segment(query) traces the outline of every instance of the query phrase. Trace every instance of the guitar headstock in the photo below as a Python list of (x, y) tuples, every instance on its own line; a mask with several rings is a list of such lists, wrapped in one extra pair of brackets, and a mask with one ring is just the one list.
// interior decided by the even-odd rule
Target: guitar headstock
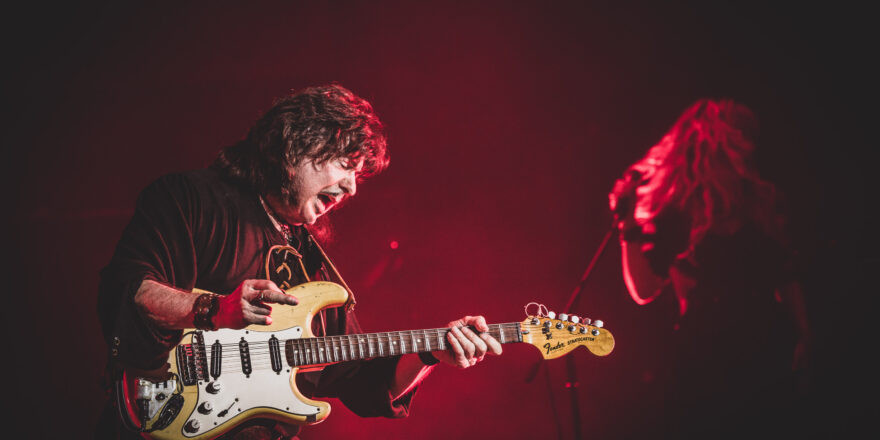
[(614, 349), (614, 338), (610, 331), (604, 328), (601, 321), (583, 323), (576, 319), (570, 319), (563, 314), (558, 320), (555, 316), (537, 316), (531, 315), (521, 322), (523, 341), (531, 344), (538, 348), (545, 359), (551, 359), (563, 356), (579, 346), (584, 346), (595, 355), (602, 356), (608, 355)]

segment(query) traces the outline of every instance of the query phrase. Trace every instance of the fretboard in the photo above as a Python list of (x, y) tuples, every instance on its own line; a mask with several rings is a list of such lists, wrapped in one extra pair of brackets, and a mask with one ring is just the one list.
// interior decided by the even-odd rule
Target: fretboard
[[(449, 328), (430, 329), (359, 334), (355, 334), (286, 340), (283, 345), (288, 365), (295, 367), (328, 364), (348, 361), (401, 355), (406, 354), (447, 349), (448, 345), (446, 338)], [(491, 324), (487, 333), (503, 344), (522, 342), (520, 323)]]

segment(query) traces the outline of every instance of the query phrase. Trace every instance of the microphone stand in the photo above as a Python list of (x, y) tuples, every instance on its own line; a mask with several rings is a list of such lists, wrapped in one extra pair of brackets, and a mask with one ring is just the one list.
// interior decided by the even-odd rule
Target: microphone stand
[[(572, 410), (574, 438), (578, 440), (582, 439), (580, 416), (580, 408), (577, 393), (578, 382), (576, 366), (574, 360), (574, 356), (566, 356), (568, 379), (565, 386), (570, 389), (570, 397)], [(617, 229), (613, 223), (612, 226), (605, 235), (578, 283), (572, 293), (564, 309), (564, 313), (569, 314), (572, 308), (579, 297), (581, 291), (592, 272), (598, 260), (604, 252), (610, 239)], [(537, 374), (539, 369), (544, 361), (543, 357), (529, 374), (526, 381), (531, 382)], [(551, 399), (551, 406), (555, 408), (554, 398), (549, 373), (545, 375)], [(561, 427), (557, 416), (556, 419), (557, 427), (560, 440), (562, 437)], [(556, 414), (555, 409), (552, 413)]]

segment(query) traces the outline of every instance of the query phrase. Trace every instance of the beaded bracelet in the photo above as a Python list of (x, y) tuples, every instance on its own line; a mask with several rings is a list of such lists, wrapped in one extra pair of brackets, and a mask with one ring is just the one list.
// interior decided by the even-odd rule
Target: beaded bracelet
[(193, 307), (193, 312), (194, 316), (193, 323), (195, 328), (201, 330), (208, 330), (215, 331), (219, 328), (214, 324), (214, 318), (219, 310), (219, 295), (210, 293), (206, 293), (199, 296), (195, 301)]

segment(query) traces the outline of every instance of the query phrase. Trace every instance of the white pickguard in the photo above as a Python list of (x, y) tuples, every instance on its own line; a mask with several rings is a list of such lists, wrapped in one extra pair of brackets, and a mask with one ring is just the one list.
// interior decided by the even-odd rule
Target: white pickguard
[[(261, 332), (244, 329), (240, 330), (222, 329), (215, 331), (202, 331), (210, 366), (212, 344), (218, 341), (224, 346), (221, 373), (215, 382), (221, 384), (218, 392), (209, 392), (210, 381), (198, 381), (198, 402), (193, 412), (188, 417), (184, 427), (183, 434), (188, 437), (198, 436), (220, 425), (241, 413), (254, 408), (271, 408), (278, 411), (304, 416), (314, 416), (320, 411), (318, 407), (304, 403), (295, 396), (290, 386), (291, 368), (283, 361), (283, 367), (279, 373), (272, 370), (267, 348), (267, 343), (273, 335), (279, 340), (282, 359), (284, 359), (284, 340), (302, 338), (302, 328), (298, 326), (275, 332)], [(241, 356), (237, 347), (242, 338), (248, 342), (251, 360), (252, 371), (248, 377), (241, 370)], [(205, 413), (201, 410), (206, 402), (211, 406), (210, 412)]]

